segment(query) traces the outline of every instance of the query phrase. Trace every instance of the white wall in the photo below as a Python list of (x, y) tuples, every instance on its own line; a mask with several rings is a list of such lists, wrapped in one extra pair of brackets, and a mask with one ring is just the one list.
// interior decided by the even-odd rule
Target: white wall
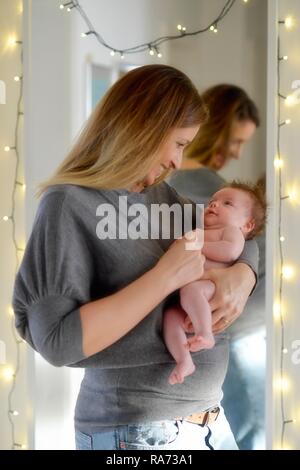
[[(268, 394), (269, 400), (268, 447), (277, 449), (281, 449), (282, 410), (286, 421), (297, 420), (286, 424), (283, 447), (287, 449), (300, 449), (300, 402), (299, 398), (300, 380), (300, 348), (299, 283), (300, 269), (299, 246), (300, 212), (300, 193), (299, 178), (300, 174), (299, 151), (300, 107), (300, 93), (298, 88), (295, 106), (289, 107), (280, 99), (281, 122), (288, 118), (292, 121), (290, 125), (282, 127), (280, 133), (280, 150), (284, 165), (282, 169), (282, 197), (289, 195), (294, 189), (296, 196), (295, 200), (288, 199), (282, 200), (282, 214), (281, 233), (286, 238), (282, 245), (283, 264), (294, 268), (295, 275), (289, 280), (283, 279), (282, 290), (282, 326), (278, 309), (274, 310), (274, 320), (272, 315), (273, 303), (279, 301), (279, 295), (281, 264), (281, 255), (279, 250), (278, 229), (280, 220), (279, 213), (279, 170), (274, 171), (273, 162), (277, 152), (277, 95), (277, 49), (271, 46), (269, 51), (268, 72), (270, 79), (268, 115), (269, 119), (268, 134), (268, 192), (273, 207), (267, 234), (267, 244), (269, 252), (267, 268), (268, 287), (267, 306), (269, 315), (268, 334)], [(275, 44), (279, 33), (282, 55), (288, 55), (289, 60), (280, 64), (280, 92), (286, 96), (293, 93), (292, 84), (295, 80), (299, 80), (298, 87), (300, 89), (300, 5), (298, 0), (269, 0), (269, 7), (269, 40), (270, 44)], [(284, 25), (278, 26), (278, 21), (292, 15), (295, 25), (291, 30), (287, 30)], [(286, 354), (281, 353), (282, 346), (288, 350)], [(283, 366), (281, 375), (281, 358), (283, 358)], [(280, 342), (283, 336), (285, 343)], [(282, 377), (284, 382), (280, 383)]]
[[(21, 56), (21, 45), (8, 46), (10, 36), (22, 41), (22, 23), (21, 2), (17, 0), (0, 0), (0, 79), (6, 83), (6, 104), (0, 104), (0, 243), (0, 339), (6, 344), (6, 364), (0, 365), (0, 449), (11, 449), (12, 445), (11, 427), (8, 418), (8, 397), (13, 381), (4, 379), (3, 374), (6, 367), (10, 367), (15, 372), (17, 361), (17, 348), (12, 332), (12, 326), (13, 318), (10, 312), (13, 285), (17, 264), (12, 236), (12, 225), (11, 221), (4, 222), (2, 218), (12, 213), (12, 191), (14, 187), (16, 160), (16, 151), (4, 152), (4, 146), (14, 146), (18, 99), (21, 84), (14, 81), (14, 76), (22, 75)], [(20, 369), (16, 379), (16, 386), (12, 396), (12, 406), (19, 412), (19, 416), (13, 417), (15, 425), (15, 442), (27, 445), (29, 436), (32, 411), (29, 395), (27, 375), (27, 347), (23, 342), (20, 346)], [(18, 246), (23, 248), (25, 243), (24, 222), (24, 191), (18, 185), (15, 200), (16, 234)], [(23, 134), (22, 117), (18, 131), (18, 144), (21, 161), (23, 156), (22, 138)], [(18, 181), (24, 181), (23, 166), (21, 162), (18, 174)]]
[[(69, 89), (70, 77), (70, 16), (60, 14), (59, 2), (46, 0), (25, 0), (24, 5), (24, 85), (25, 109), (26, 117), (24, 122), (25, 138), (25, 170), (27, 187), (26, 208), (26, 219), (27, 237), (30, 232), (38, 201), (34, 197), (34, 193), (39, 182), (48, 177), (66, 152), (70, 142), (70, 93)], [(56, 369), (49, 365), (39, 356), (35, 354), (35, 360), (31, 363), (35, 370), (33, 397), (35, 414), (34, 429), (34, 447), (39, 449), (48, 448), (60, 448), (60, 442), (68, 442), (67, 435), (63, 420), (70, 384), (68, 378), (70, 372), (66, 369)]]
[[(27, 234), (30, 230), (37, 204), (33, 197), (35, 185), (48, 176), (57, 167), (83, 123), (86, 116), (87, 65), (92, 62), (102, 65), (117, 64), (120, 59), (116, 57), (112, 58), (107, 50), (98, 45), (93, 37), (80, 38), (80, 33), (86, 30), (79, 15), (74, 11), (68, 13), (59, 9), (60, 0), (25, 0), (24, 35), (26, 40), (25, 61), (25, 78), (26, 138), (25, 143), (26, 175), (28, 187), (27, 196)], [(264, 66), (258, 67), (254, 59), (254, 48), (261, 38), (261, 58), (264, 53), (263, 33), (265, 9), (258, 6), (266, 0), (253, 0), (253, 5), (245, 5), (238, 2), (220, 30), (220, 36), (203, 35), (198, 39), (187, 39), (161, 48), (164, 55), (163, 62), (167, 62), (169, 55), (172, 64), (186, 71), (201, 88), (225, 80), (244, 85), (254, 98), (264, 97)], [(93, 22), (95, 27), (111, 45), (117, 48), (128, 47), (168, 33), (174, 33), (178, 23), (195, 26), (207, 22), (223, 5), (223, 0), (202, 1), (192, 0), (185, 2), (181, 0), (109, 0), (81, 0), (81, 4)], [(56, 369), (45, 363), (40, 357), (36, 357), (35, 402), (35, 448), (44, 449), (72, 448), (73, 406), (78, 384), (78, 372), (67, 369)], [(264, 160), (254, 159), (253, 155), (264, 155), (264, 137), (256, 137), (254, 148), (247, 160), (246, 170), (248, 177), (260, 174)], [(224, 56), (234, 49), (232, 37), (232, 28), (237, 28), (234, 40), (238, 37), (240, 45), (244, 43), (251, 59), (249, 63), (244, 59), (241, 45), (229, 68), (226, 62), (223, 67), (218, 65), (220, 47)], [(124, 63), (143, 64), (152, 61), (148, 53), (125, 57)], [(257, 86), (262, 80), (263, 84), (259, 92)], [(254, 22), (255, 15), (260, 17)]]

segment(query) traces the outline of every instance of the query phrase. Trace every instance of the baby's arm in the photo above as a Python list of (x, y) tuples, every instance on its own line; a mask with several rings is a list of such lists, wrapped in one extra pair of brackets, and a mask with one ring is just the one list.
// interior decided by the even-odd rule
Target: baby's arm
[(213, 261), (224, 262), (233, 262), (239, 257), (243, 250), (245, 242), (244, 236), (240, 229), (233, 226), (229, 226), (224, 229), (221, 240), (217, 241), (205, 241), (202, 249), (202, 253), (209, 259)]

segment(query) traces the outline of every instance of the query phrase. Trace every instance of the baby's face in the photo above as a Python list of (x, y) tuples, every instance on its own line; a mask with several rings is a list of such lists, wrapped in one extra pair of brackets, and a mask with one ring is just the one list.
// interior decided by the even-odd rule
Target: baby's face
[(227, 225), (238, 227), (244, 232), (244, 226), (252, 219), (252, 211), (253, 203), (249, 194), (242, 190), (231, 188), (224, 188), (213, 195), (204, 213), (205, 228), (222, 228)]

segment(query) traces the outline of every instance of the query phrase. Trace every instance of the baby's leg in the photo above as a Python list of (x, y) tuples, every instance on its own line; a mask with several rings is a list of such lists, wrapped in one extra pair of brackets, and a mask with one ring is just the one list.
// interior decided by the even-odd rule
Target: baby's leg
[(209, 280), (199, 280), (184, 286), (180, 291), (181, 305), (191, 319), (194, 329), (195, 335), (187, 340), (191, 351), (198, 351), (202, 349), (207, 349), (213, 347), (215, 343), (212, 331), (212, 319), (211, 310), (209, 305), (209, 301), (212, 297), (215, 291), (215, 286), (213, 282)]
[(177, 364), (173, 370), (169, 377), (169, 384), (183, 383), (185, 377), (193, 373), (195, 368), (189, 349), (186, 336), (183, 325), (186, 314), (180, 306), (172, 306), (164, 312), (164, 321), (163, 325), (164, 339), (167, 347)]

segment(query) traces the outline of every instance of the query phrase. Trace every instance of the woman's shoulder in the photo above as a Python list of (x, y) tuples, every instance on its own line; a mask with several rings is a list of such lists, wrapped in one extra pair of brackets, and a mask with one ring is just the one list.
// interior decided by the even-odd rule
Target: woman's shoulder
[(42, 200), (46, 199), (46, 200), (58, 198), (56, 199), (64, 199), (68, 197), (75, 197), (78, 195), (82, 196), (84, 195), (90, 195), (94, 193), (99, 192), (97, 189), (90, 188), (74, 184), (58, 184), (50, 186), (46, 189), (43, 195)]
[(43, 195), (41, 199), (40, 204), (44, 206), (50, 207), (63, 204), (69, 206), (84, 205), (92, 201), (100, 198), (106, 192), (95, 188), (91, 188), (74, 184), (56, 184), (58, 185), (53, 185), (47, 188)]
[(222, 184), (224, 183), (224, 179), (215, 171), (209, 168), (203, 167), (195, 169), (187, 169), (177, 170), (173, 172), (168, 181), (171, 185), (182, 182), (186, 182), (186, 184), (193, 183), (197, 183), (201, 182), (201, 184), (207, 182), (207, 181)]
[(172, 187), (181, 195), (197, 202), (206, 203), (213, 193), (219, 190), (223, 185), (225, 180), (217, 173), (209, 168), (201, 167), (202, 168), (194, 169), (178, 170), (174, 172), (168, 180), (168, 184)]
[(91, 210), (95, 205), (100, 192), (95, 189), (89, 188), (77, 185), (69, 184), (59, 184), (48, 187), (42, 196), (37, 209), (35, 221), (47, 220), (51, 219), (53, 222), (58, 221), (62, 216), (65, 221), (80, 217)]

